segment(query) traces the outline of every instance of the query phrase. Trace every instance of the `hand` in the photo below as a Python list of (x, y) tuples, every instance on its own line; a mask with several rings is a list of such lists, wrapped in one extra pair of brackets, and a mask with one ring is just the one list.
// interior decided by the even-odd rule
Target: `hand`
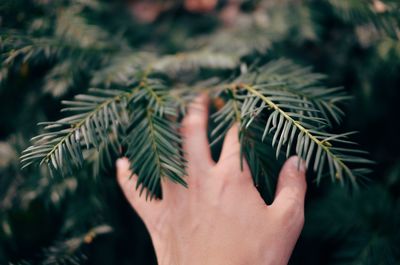
[(208, 98), (203, 95), (197, 98), (191, 105), (182, 125), (183, 146), (188, 165), (187, 188), (165, 179), (162, 180), (163, 200), (146, 201), (145, 196), (139, 196), (139, 190), (135, 190), (136, 178), (127, 179), (131, 174), (128, 160), (124, 158), (117, 160), (117, 175), (119, 183), (127, 199), (143, 220), (152, 238), (159, 264), (166, 265), (225, 264), (229, 265), (244, 264), (287, 264), (304, 223), (304, 199), (306, 190), (305, 169), (303, 162), (298, 166), (298, 157), (292, 157), (284, 164), (279, 177), (275, 199), (272, 205), (266, 205), (253, 183), (248, 165), (244, 163), (243, 172), (240, 168), (240, 162), (238, 134), (238, 126), (233, 126), (226, 135), (218, 164), (212, 160), (207, 137)]

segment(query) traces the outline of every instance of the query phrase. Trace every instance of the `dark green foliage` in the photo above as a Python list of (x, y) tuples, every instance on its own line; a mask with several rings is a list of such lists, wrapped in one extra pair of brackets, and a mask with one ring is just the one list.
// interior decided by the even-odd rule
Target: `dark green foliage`
[[(38, 160), (41, 164), (46, 163), (52, 173), (56, 171), (63, 173), (64, 167), (68, 173), (72, 172), (72, 166), (81, 166), (84, 159), (81, 145), (85, 145), (88, 150), (92, 147), (99, 148), (101, 142), (107, 142), (109, 132), (114, 130), (114, 136), (123, 121), (120, 117), (121, 109), (121, 103), (127, 100), (123, 97), (127, 92), (120, 90), (100, 90), (92, 89), (93, 93), (89, 95), (77, 95), (74, 101), (62, 101), (66, 107), (61, 111), (72, 113), (69, 117), (61, 119), (55, 122), (49, 122), (41, 123), (48, 132), (39, 135), (33, 138), (35, 145), (25, 150), (20, 158), (24, 168)], [(64, 163), (64, 161), (69, 161), (69, 163)]]
[[(335, 251), (332, 256), (332, 264), (398, 264), (398, 246), (400, 242), (400, 234), (396, 232), (399, 221), (400, 210), (395, 198), (386, 190), (388, 187), (380, 186), (376, 186), (363, 191), (352, 197), (337, 189), (330, 192), (330, 193), (320, 205), (315, 204), (310, 207), (310, 214), (309, 225), (305, 228), (310, 239), (322, 242), (329, 242), (334, 243), (332, 247)], [(347, 208), (354, 209), (350, 213)], [(323, 204), (324, 209), (320, 208)]]
[(367, 26), (373, 26), (375, 30), (387, 35), (393, 38), (400, 39), (400, 34), (399, 30), (400, 24), (400, 19), (398, 16), (399, 10), (398, 1), (394, 0), (381, 1), (379, 0), (350, 0), (346, 1), (336, 0), (329, 0), (329, 3), (334, 6), (335, 10), (346, 22), (356, 24)]
[[(138, 183), (148, 188), (151, 194), (160, 193), (160, 177), (167, 177), (176, 182), (184, 183), (183, 178), (185, 174), (183, 159), (180, 155), (179, 146), (181, 141), (176, 129), (176, 120), (181, 102), (172, 95), (173, 89), (166, 86), (163, 81), (150, 76), (149, 69), (138, 82), (132, 81), (130, 91), (114, 89), (91, 89), (96, 93), (89, 95), (78, 95), (73, 102), (64, 102), (69, 107), (62, 109), (73, 114), (54, 123), (47, 123), (45, 129), (51, 130), (32, 139), (35, 145), (24, 151), (21, 160), (25, 167), (38, 160), (48, 165), (50, 172), (62, 171), (65, 167), (70, 174), (72, 166), (78, 167), (82, 165), (84, 158), (81, 146), (98, 148), (99, 144), (107, 141), (113, 131), (113, 137), (120, 138), (125, 143), (128, 156), (133, 165), (134, 172), (138, 174)], [(276, 158), (283, 149), (287, 157), (294, 152), (306, 161), (307, 166), (317, 172), (318, 183), (327, 168), (332, 181), (336, 179), (342, 182), (349, 180), (353, 186), (357, 186), (357, 182), (368, 170), (362, 167), (351, 170), (347, 164), (362, 164), (371, 162), (358, 156), (363, 151), (347, 147), (342, 147), (338, 144), (353, 144), (346, 139), (349, 133), (333, 134), (326, 131), (332, 124), (331, 119), (338, 123), (343, 115), (337, 104), (348, 98), (340, 88), (326, 88), (320, 85), (321, 75), (312, 73), (309, 69), (300, 67), (287, 60), (278, 60), (259, 67), (255, 66), (247, 72), (239, 75), (232, 80), (222, 81), (215, 85), (211, 85), (208, 89), (212, 91), (223, 89), (230, 97), (227, 103), (216, 115), (215, 121), (217, 125), (213, 132), (216, 139), (221, 139), (233, 123), (239, 122), (244, 133), (255, 120), (264, 128), (258, 137), (263, 141), (267, 135), (272, 134), (272, 145), (276, 150)], [(124, 124), (129, 127), (126, 140), (117, 134), (118, 129)], [(119, 116), (127, 110), (131, 118), (128, 124)], [(189, 86), (181, 90), (188, 92), (193, 88)], [(137, 78), (133, 76), (123, 78), (127, 80)]]
[[(177, 1), (153, 23), (141, 24), (132, 17), (125, 1), (33, 1), (0, 2), (0, 108), (3, 114), (0, 121), (0, 263), (25, 264), (153, 264), (152, 252), (141, 250), (150, 246), (136, 218), (129, 216), (130, 209), (123, 203), (114, 180), (114, 161), (121, 156), (127, 156), (139, 180), (137, 188), (150, 198), (162, 196), (160, 182), (163, 177), (184, 186), (186, 176), (179, 129), (188, 104), (198, 92), (206, 92), (211, 96), (210, 141), (215, 158), (227, 130), (236, 122), (240, 124), (241, 153), (250, 166), (255, 184), (266, 201), (272, 202), (279, 168), (286, 157), (297, 153), (307, 162), (309, 179), (309, 205), (305, 233), (297, 248), (305, 257), (295, 253), (292, 264), (378, 264), (394, 264), (399, 260), (397, 228), (400, 220), (391, 217), (397, 213), (399, 179), (397, 170), (389, 176), (384, 168), (395, 165), (400, 147), (396, 119), (400, 63), (399, 24), (399, 5), (397, 1), (370, 0), (360, 1), (243, 1), (240, 12), (233, 21), (224, 22), (214, 14), (188, 14)], [(366, 183), (366, 176), (372, 166), (364, 147), (371, 152), (372, 160), (378, 161), (377, 172), (368, 176), (380, 186), (364, 192), (365, 186), (352, 198), (328, 182), (335, 181), (354, 188)], [(317, 241), (321, 255), (313, 253)]]
[(176, 104), (168, 94), (166, 87), (160, 82), (147, 80), (143, 85), (139, 87), (139, 91), (133, 97), (130, 103), (131, 114), (131, 118), (125, 143), (127, 147), (127, 156), (131, 162), (133, 172), (137, 173), (138, 179), (138, 184), (137, 189), (142, 183), (141, 193), (146, 186), (147, 190), (146, 198), (149, 194), (151, 199), (154, 195), (160, 196), (161, 192), (160, 181), (163, 176), (170, 180), (186, 186), (186, 182), (182, 179), (185, 175), (185, 166), (180, 147), (181, 142), (181, 138), (178, 133), (178, 128), (176, 108)]
[[(324, 173), (325, 165), (329, 170), (331, 178), (343, 181), (349, 179), (353, 185), (357, 185), (356, 179), (361, 177), (367, 170), (362, 168), (351, 171), (346, 163), (362, 164), (370, 161), (356, 156), (363, 151), (352, 148), (337, 147), (340, 143), (351, 144), (347, 139), (349, 133), (339, 134), (332, 134), (324, 131), (332, 125), (331, 119), (339, 123), (343, 113), (336, 104), (348, 98), (341, 88), (325, 88), (319, 84), (321, 75), (311, 73), (308, 69), (302, 68), (286, 60), (272, 62), (258, 69), (255, 73), (250, 72), (239, 76), (226, 88), (225, 92), (229, 98), (225, 106), (215, 114), (215, 123), (220, 123), (212, 133), (217, 140), (222, 138), (224, 132), (235, 122), (241, 122), (244, 135), (248, 127), (255, 123), (255, 127), (263, 127), (258, 136), (262, 141), (272, 133), (272, 145), (276, 150), (276, 159), (282, 151), (287, 157), (294, 152), (300, 156), (306, 161), (307, 166), (317, 172), (318, 183)], [(270, 152), (270, 148), (264, 147)], [(254, 162), (250, 160), (250, 165)]]

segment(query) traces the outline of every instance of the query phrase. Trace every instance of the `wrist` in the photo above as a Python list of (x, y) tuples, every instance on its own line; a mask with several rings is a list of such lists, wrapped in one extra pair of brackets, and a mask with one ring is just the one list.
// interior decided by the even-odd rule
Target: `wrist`
[(210, 248), (207, 244), (200, 245), (193, 241), (190, 241), (184, 246), (179, 247), (175, 240), (161, 241), (152, 239), (157, 259), (158, 265), (184, 265), (188, 264), (195, 265), (213, 265), (217, 264), (238, 265), (248, 264), (257, 265), (268, 265), (287, 264), (288, 261), (281, 260), (276, 252), (269, 248), (263, 251), (256, 251), (257, 247), (259, 250), (261, 245), (252, 249), (243, 249), (243, 244), (238, 244), (236, 249), (231, 249), (228, 254), (224, 249), (217, 250), (219, 249)]

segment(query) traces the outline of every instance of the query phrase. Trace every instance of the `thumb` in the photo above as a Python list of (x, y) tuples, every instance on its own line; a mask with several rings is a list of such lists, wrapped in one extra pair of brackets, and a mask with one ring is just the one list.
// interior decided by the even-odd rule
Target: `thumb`
[(296, 156), (291, 156), (285, 163), (279, 175), (276, 193), (275, 198), (273, 205), (279, 208), (298, 207), (304, 210), (304, 204), (306, 189), (307, 187), (305, 175), (306, 168), (304, 160), (299, 161), (300, 158)]

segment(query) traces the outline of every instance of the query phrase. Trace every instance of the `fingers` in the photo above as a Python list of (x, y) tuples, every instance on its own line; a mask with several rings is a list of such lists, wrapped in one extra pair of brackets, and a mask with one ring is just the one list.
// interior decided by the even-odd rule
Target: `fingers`
[(136, 190), (137, 180), (137, 176), (132, 174), (132, 172), (130, 169), (130, 164), (127, 158), (121, 158), (116, 161), (117, 175), (117, 180), (124, 194), (128, 201), (138, 213), (142, 218), (145, 213), (146, 209), (150, 208), (159, 202), (155, 200), (146, 200), (145, 190), (140, 197), (140, 192), (141, 186)]
[(251, 178), (250, 170), (247, 163), (246, 159), (243, 158), (243, 162), (240, 153), (241, 145), (239, 139), (239, 124), (236, 123), (229, 129), (225, 137), (221, 153), (218, 164), (228, 168), (230, 170), (237, 171), (242, 170), (241, 162), (243, 166), (243, 171), (247, 174), (243, 174)]
[(303, 160), (301, 160), (299, 165), (299, 158), (296, 156), (291, 156), (285, 163), (281, 171), (279, 176), (275, 199), (272, 206), (279, 208), (289, 208), (293, 207), (299, 209), (303, 212), (304, 210), (304, 203), (306, 191), (307, 186), (305, 176), (305, 170), (306, 172), (305, 164)]
[(234, 124), (228, 131), (225, 137), (221, 153), (219, 160), (219, 163), (223, 163), (227, 160), (231, 161), (235, 161), (237, 165), (240, 165), (240, 152), (239, 131), (239, 126), (238, 124)]
[(207, 135), (208, 115), (208, 96), (204, 94), (201, 94), (189, 105), (188, 112), (182, 123), (183, 148), (185, 155), (185, 157), (188, 162), (188, 166), (189, 176), (192, 170), (204, 170), (210, 168), (215, 164), (212, 159)]

